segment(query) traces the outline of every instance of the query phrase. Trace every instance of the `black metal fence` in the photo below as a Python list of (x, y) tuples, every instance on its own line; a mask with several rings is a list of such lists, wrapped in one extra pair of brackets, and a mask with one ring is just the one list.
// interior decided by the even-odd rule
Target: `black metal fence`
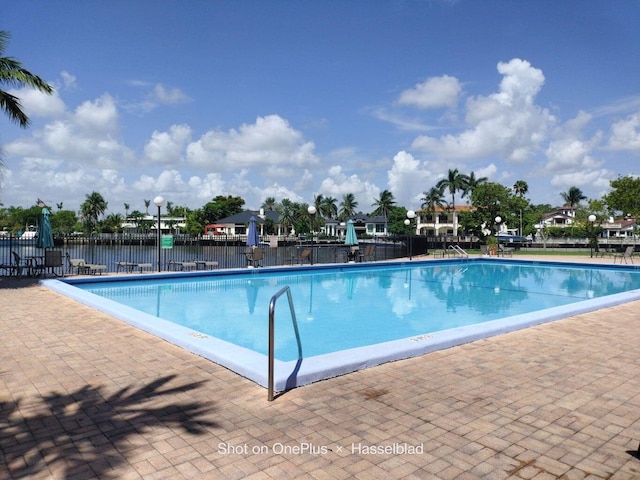
[[(197, 268), (242, 268), (248, 265), (250, 247), (246, 246), (246, 236), (219, 236), (212, 238), (192, 237), (184, 235), (173, 236), (169, 245), (162, 245), (158, 248), (157, 238), (151, 234), (121, 234), (86, 237), (71, 236), (54, 238), (55, 249), (62, 252), (63, 265), (54, 271), (67, 274), (72, 272), (70, 260), (84, 260), (85, 264), (102, 265), (107, 266), (100, 273), (121, 271), (123, 265), (135, 265), (144, 264), (147, 271), (158, 271), (158, 259), (162, 271), (183, 269), (185, 261), (191, 268), (195, 262)], [(265, 240), (261, 247), (264, 256), (256, 265), (273, 266), (300, 262), (321, 264), (363, 260), (362, 256), (350, 255), (352, 249), (344, 244), (309, 240), (301, 241), (285, 238)], [(44, 260), (44, 250), (37, 247), (34, 239), (25, 240), (10, 236), (0, 238), (0, 276), (18, 273), (16, 261), (23, 262), (23, 271), (29, 271), (28, 267)], [(367, 240), (358, 245), (361, 253), (368, 246), (373, 246), (373, 254), (365, 260), (385, 260), (426, 253), (427, 244), (418, 237), (404, 237), (386, 240)], [(300, 260), (302, 251), (312, 248), (312, 254)]]

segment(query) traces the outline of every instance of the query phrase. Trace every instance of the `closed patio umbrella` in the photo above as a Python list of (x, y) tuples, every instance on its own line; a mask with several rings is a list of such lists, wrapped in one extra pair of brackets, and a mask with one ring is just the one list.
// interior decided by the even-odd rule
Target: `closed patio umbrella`
[(355, 228), (354, 224), (352, 220), (348, 220), (347, 225), (347, 229), (345, 241), (345, 245), (358, 245), (358, 240), (356, 235)]
[(41, 212), (40, 219), (37, 231), (36, 246), (39, 248), (43, 248), (45, 249), (54, 247), (54, 243), (50, 219), (50, 212), (47, 207), (43, 207)]
[(254, 216), (250, 217), (248, 233), (246, 244), (253, 247), (258, 246), (260, 242), (259, 236), (257, 228), (256, 220)]
[(358, 249), (357, 244), (358, 246), (358, 240), (356, 235), (355, 228), (354, 224), (352, 220), (348, 220), (347, 225), (347, 229), (345, 241), (345, 245), (351, 246), (351, 248), (347, 255), (348, 255), (349, 262), (355, 261), (357, 254)]

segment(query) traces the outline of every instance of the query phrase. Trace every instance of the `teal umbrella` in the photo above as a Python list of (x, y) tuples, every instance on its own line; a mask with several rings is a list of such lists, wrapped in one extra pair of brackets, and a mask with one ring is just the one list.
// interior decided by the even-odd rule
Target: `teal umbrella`
[(354, 224), (352, 220), (348, 220), (347, 225), (347, 229), (345, 241), (345, 245), (358, 245), (358, 241), (355, 230)]
[(43, 207), (41, 212), (40, 219), (37, 231), (36, 246), (39, 248), (43, 248), (45, 249), (54, 247), (54, 243), (51, 225), (50, 216), (50, 212), (47, 207)]

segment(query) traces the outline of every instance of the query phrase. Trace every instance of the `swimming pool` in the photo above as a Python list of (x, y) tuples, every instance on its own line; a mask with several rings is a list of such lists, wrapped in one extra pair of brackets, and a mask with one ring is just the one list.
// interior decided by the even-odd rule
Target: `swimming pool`
[(276, 312), (276, 390), (281, 390), (386, 362), (418, 355), (481, 338), (640, 298), (640, 271), (636, 268), (487, 259), (456, 260), (307, 267), (295, 267), (207, 272), (196, 274), (149, 274), (136, 276), (48, 281), (57, 290), (212, 360), (266, 386), (268, 335), (268, 308), (271, 297), (285, 285), (291, 288), (302, 347), (300, 359), (295, 333), (286, 301), (279, 302)]

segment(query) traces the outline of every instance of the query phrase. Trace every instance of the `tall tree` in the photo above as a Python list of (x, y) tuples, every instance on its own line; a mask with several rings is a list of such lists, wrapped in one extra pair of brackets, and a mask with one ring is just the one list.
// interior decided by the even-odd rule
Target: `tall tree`
[(523, 197), (528, 191), (528, 185), (526, 181), (522, 180), (519, 180), (514, 183), (513, 188), (514, 193), (520, 197)]
[(624, 215), (629, 215), (636, 218), (640, 216), (640, 178), (629, 176), (621, 176), (616, 179), (609, 182), (612, 190), (603, 197), (604, 202), (606, 203), (610, 210), (620, 213)]
[(322, 216), (323, 216), (322, 207), (324, 199), (324, 198), (322, 194), (318, 194), (314, 196), (314, 206), (316, 210), (317, 215)]
[(453, 212), (453, 235), (457, 236), (457, 213), (455, 207), (455, 196), (457, 192), (462, 192), (463, 194), (467, 192), (469, 187), (469, 176), (459, 173), (458, 169), (449, 169), (447, 177), (440, 180), (436, 185), (436, 187), (442, 190), (448, 190), (451, 195), (452, 200), (451, 204)]
[(476, 178), (475, 176), (475, 172), (472, 171), (467, 178), (467, 187), (468, 191), (464, 191), (464, 196), (469, 192), (476, 188), (476, 187), (485, 183), (488, 181), (488, 177), (484, 177)]
[(371, 205), (377, 207), (371, 214), (376, 215), (384, 216), (385, 220), (385, 232), (388, 232), (388, 220), (389, 214), (394, 207), (396, 203), (393, 195), (391, 191), (384, 189), (380, 194), (378, 199)]
[(265, 211), (274, 211), (276, 208), (277, 203), (274, 197), (267, 197), (264, 201), (261, 206)]
[(435, 212), (436, 208), (445, 208), (446, 204), (443, 197), (443, 193), (442, 189), (435, 187), (431, 187), (429, 191), (423, 192), (423, 196), (421, 199), (422, 202), (421, 207), (426, 209), (432, 216), (435, 216)]
[(339, 218), (343, 221), (355, 215), (358, 204), (353, 193), (349, 193), (344, 195), (340, 206)]
[(574, 208), (583, 200), (588, 199), (578, 187), (573, 186), (566, 192), (561, 192), (561, 196), (566, 204)]
[(7, 114), (11, 121), (18, 124), (20, 127), (25, 128), (29, 126), (30, 120), (23, 110), (19, 98), (10, 94), (4, 90), (5, 86), (21, 88), (30, 87), (46, 94), (52, 94), (54, 90), (52, 87), (39, 77), (31, 73), (23, 67), (21, 63), (12, 57), (3, 57), (11, 34), (5, 31), (0, 31), (0, 108)]
[(338, 213), (337, 199), (333, 197), (327, 196), (329, 197), (324, 197), (322, 203), (320, 211), (321, 211), (323, 217), (331, 219), (337, 217)]
[(83, 221), (88, 228), (88, 231), (91, 232), (98, 222), (98, 218), (104, 214), (107, 209), (108, 204), (100, 193), (94, 191), (90, 194), (86, 195), (85, 201), (81, 204), (80, 209)]
[(375, 206), (377, 208), (371, 213), (374, 215), (385, 216), (383, 217), (388, 218), (389, 213), (396, 203), (394, 196), (391, 191), (385, 189), (380, 193), (379, 198), (375, 200), (372, 206)]
[(279, 214), (279, 222), (282, 226), (284, 230), (284, 234), (286, 235), (290, 233), (288, 228), (294, 225), (296, 220), (295, 215), (295, 206), (293, 202), (287, 198), (285, 198), (279, 203), (277, 210)]

